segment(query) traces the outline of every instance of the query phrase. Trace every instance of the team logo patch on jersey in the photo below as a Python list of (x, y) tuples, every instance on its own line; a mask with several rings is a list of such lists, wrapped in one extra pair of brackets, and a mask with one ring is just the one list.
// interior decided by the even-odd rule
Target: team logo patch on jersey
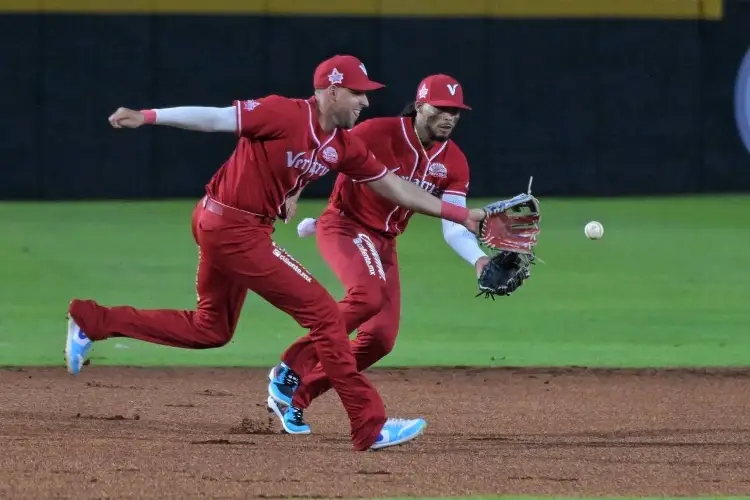
[(261, 103), (255, 100), (248, 100), (244, 101), (243, 106), (246, 111), (252, 111), (258, 107)]
[(322, 153), (322, 156), (325, 161), (329, 163), (335, 163), (338, 161), (339, 157), (337, 152), (334, 148), (329, 146), (324, 149)]
[(443, 178), (447, 178), (447, 169), (443, 164), (439, 163), (431, 163), (428, 167), (428, 174), (435, 177)]

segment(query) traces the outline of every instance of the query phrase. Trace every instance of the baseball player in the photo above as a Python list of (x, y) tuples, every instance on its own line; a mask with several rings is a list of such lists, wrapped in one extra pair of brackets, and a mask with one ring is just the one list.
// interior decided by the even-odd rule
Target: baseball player
[[(364, 370), (388, 354), (395, 344), (401, 311), (400, 288), (396, 240), (406, 229), (414, 210), (384, 197), (347, 176), (338, 175), (328, 206), (318, 220), (306, 219), (298, 227), (299, 236), (317, 235), (317, 243), (323, 257), (345, 287), (346, 295), (338, 304), (348, 333), (359, 330), (352, 346), (358, 369)], [(415, 101), (406, 108), (400, 117), (372, 118), (356, 126), (350, 133), (360, 138), (389, 170), (444, 203), (465, 208), (469, 181), (469, 169), (464, 152), (449, 138), (463, 111), (472, 109), (465, 104), (462, 86), (452, 76), (437, 74), (426, 77), (418, 87)], [(282, 362), (270, 371), (268, 406), (281, 420), (287, 433), (307, 434), (312, 431), (303, 418), (303, 412), (314, 399), (330, 389), (331, 382), (322, 365), (312, 336), (306, 335), (292, 344), (281, 357)], [(444, 219), (442, 225), (445, 240), (460, 256), (474, 266), (479, 277), (490, 259), (480, 248), (476, 237), (463, 226)]]
[[(355, 184), (369, 184), (376, 193), (411, 210), (469, 225), (475, 231), (487, 213), (482, 209), (469, 209), (438, 200), (416, 186), (399, 178), (375, 158), (358, 136), (349, 132), (368, 103), (366, 93), (384, 86), (369, 79), (364, 64), (352, 55), (337, 55), (319, 64), (313, 76), (315, 94), (308, 99), (294, 99), (273, 95), (255, 99), (234, 101), (230, 108), (184, 107), (144, 110), (120, 108), (108, 119), (114, 128), (137, 128), (144, 125), (160, 125), (198, 131), (235, 133), (239, 137), (235, 150), (206, 186), (206, 193), (192, 212), (192, 232), (199, 249), (196, 310), (144, 310), (127, 306), (105, 307), (92, 300), (71, 300), (65, 353), (68, 372), (78, 374), (93, 344), (112, 337), (127, 337), (153, 343), (191, 349), (218, 348), (228, 343), (234, 334), (248, 288), (293, 318), (309, 332), (307, 339), (332, 387), (337, 391), (351, 421), (351, 436), (355, 450), (378, 449), (410, 441), (420, 434), (427, 424), (423, 419), (387, 419), (382, 399), (368, 379), (359, 372), (342, 316), (334, 299), (309, 272), (271, 238), (276, 218), (286, 219), (287, 201), (307, 184), (334, 170), (347, 175)], [(302, 373), (305, 367), (289, 361), (291, 369)]]

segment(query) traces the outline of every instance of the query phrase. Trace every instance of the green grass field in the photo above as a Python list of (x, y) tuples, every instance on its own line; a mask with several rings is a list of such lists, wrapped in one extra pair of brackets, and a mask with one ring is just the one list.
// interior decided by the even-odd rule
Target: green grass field
[[(750, 196), (659, 199), (575, 200), (542, 200), (543, 222), (538, 254), (546, 263), (535, 266), (532, 277), (516, 295), (495, 301), (475, 297), (475, 272), (443, 242), (439, 220), (415, 216), (407, 233), (398, 240), (403, 284), (402, 326), (396, 349), (380, 366), (443, 365), (576, 365), (621, 367), (750, 365), (750, 349), (746, 340), (750, 314), (746, 294), (750, 276)], [(61, 364), (66, 308), (71, 297), (90, 297), (108, 305), (127, 304), (139, 307), (193, 308), (196, 254), (189, 227), (193, 202), (0, 203), (3, 237), (0, 246), (0, 365)], [(291, 319), (252, 294), (248, 299), (234, 341), (225, 348), (207, 351), (185, 351), (120, 339), (98, 345), (92, 360), (96, 364), (153, 365), (266, 365), (275, 362), (286, 345), (304, 332)], [(279, 224), (275, 238), (312, 271), (339, 299), (343, 290), (318, 254), (313, 238), (298, 239), (294, 224)], [(585, 222), (594, 219), (604, 223), (604, 239), (590, 242), (582, 233)], [(318, 200), (302, 204), (299, 217), (318, 215), (323, 205)]]
[[(477, 297), (474, 271), (443, 242), (438, 220), (417, 216), (399, 243), (403, 290), (402, 328), (395, 351), (379, 366), (450, 365), (483, 365), (487, 366), (574, 365), (622, 367), (713, 366), (749, 365), (747, 286), (750, 281), (750, 196), (659, 199), (577, 200), (542, 200), (542, 235), (537, 254), (547, 262), (534, 268), (532, 278), (517, 294), (494, 302)], [(1, 239), (0, 250), (0, 365), (62, 365), (66, 306), (72, 297), (92, 297), (106, 305), (126, 304), (147, 308), (193, 308), (196, 254), (189, 227), (193, 201), (166, 202), (50, 203), (0, 203)], [(290, 341), (304, 333), (295, 322), (252, 294), (247, 301), (234, 341), (224, 349), (191, 351), (154, 346), (119, 338), (98, 345), (91, 360), (98, 365), (271, 365)], [(323, 202), (305, 202), (295, 224), (277, 226), (276, 239), (311, 270), (339, 298), (343, 291), (316, 251), (314, 239), (298, 239), (294, 228), (301, 217), (318, 215)], [(601, 241), (588, 241), (583, 234), (584, 223), (592, 219), (602, 221), (606, 233)]]

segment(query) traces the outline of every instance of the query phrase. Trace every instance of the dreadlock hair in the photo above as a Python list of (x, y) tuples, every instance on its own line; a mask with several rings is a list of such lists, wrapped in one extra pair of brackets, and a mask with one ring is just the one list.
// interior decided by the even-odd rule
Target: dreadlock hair
[(408, 117), (415, 118), (417, 113), (414, 100), (406, 105), (400, 115), (400, 116), (404, 117)]

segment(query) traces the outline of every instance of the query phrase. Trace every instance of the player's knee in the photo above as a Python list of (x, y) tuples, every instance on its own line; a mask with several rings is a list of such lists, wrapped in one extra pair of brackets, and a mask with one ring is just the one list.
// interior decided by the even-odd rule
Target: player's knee
[(376, 359), (380, 359), (388, 355), (394, 349), (396, 338), (396, 332), (386, 328), (384, 328), (375, 332), (370, 339), (368, 351), (369, 350)]
[(211, 336), (207, 338), (208, 343), (206, 348), (219, 348), (224, 346), (228, 344), (233, 336), (227, 335), (226, 332), (214, 332)]
[(316, 300), (310, 302), (309, 306), (304, 313), (299, 315), (295, 318), (301, 327), (308, 329), (343, 330), (344, 324), (336, 301), (326, 292), (317, 296)]
[(200, 348), (205, 349), (224, 347), (232, 339), (234, 331), (228, 323), (217, 316), (200, 311), (194, 315), (194, 325), (200, 336)]
[(343, 303), (343, 307), (347, 310), (347, 314), (356, 315), (359, 324), (363, 323), (376, 314), (381, 310), (385, 303), (386, 296), (380, 288), (375, 288), (360, 286), (349, 289), (346, 297)]

